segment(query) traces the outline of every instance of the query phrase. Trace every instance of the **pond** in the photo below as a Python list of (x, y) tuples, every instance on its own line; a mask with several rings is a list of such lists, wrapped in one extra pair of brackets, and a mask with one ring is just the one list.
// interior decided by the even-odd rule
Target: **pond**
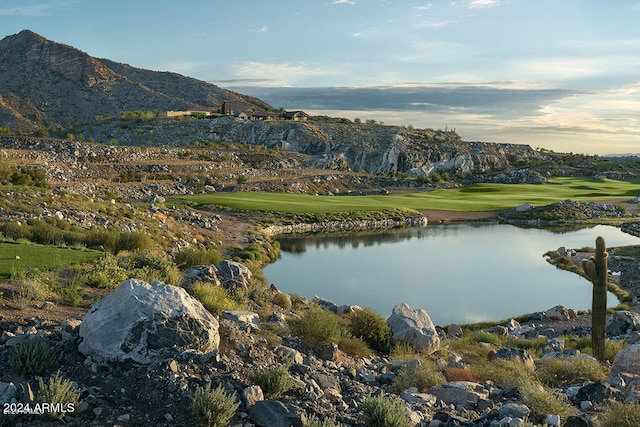
[[(317, 295), (340, 304), (353, 304), (372, 308), (385, 317), (389, 316), (394, 305), (407, 302), (412, 308), (425, 308), (436, 325), (506, 319), (517, 315), (545, 310), (560, 304), (575, 309), (591, 308), (591, 283), (575, 274), (557, 269), (546, 262), (543, 253), (563, 246), (570, 248), (594, 247), (597, 235), (605, 236), (607, 247), (640, 244), (640, 239), (611, 226), (596, 226), (575, 231), (557, 232), (534, 228), (524, 228), (503, 224), (452, 224), (381, 231), (373, 233), (348, 235), (315, 235), (295, 237), (280, 236), (282, 251), (280, 259), (264, 269), (265, 276), (282, 291), (311, 298)], [(619, 301), (609, 293), (608, 306), (615, 306)]]

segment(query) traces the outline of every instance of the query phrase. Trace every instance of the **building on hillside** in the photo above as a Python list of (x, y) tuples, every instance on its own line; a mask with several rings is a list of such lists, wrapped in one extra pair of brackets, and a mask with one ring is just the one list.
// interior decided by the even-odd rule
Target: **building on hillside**
[(298, 110), (296, 111), (287, 111), (283, 113), (282, 118), (286, 120), (299, 121), (306, 121), (309, 117), (309, 115), (303, 111)]

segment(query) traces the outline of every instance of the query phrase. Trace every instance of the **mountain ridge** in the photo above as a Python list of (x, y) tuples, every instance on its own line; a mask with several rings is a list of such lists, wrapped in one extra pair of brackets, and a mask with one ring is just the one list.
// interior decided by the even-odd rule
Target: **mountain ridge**
[(29, 30), (25, 30), (0, 40), (0, 123), (13, 129), (44, 127), (63, 127), (73, 123), (93, 121), (96, 116), (116, 116), (125, 111), (146, 110), (216, 110), (226, 100), (230, 109), (262, 111), (270, 109), (270, 105), (261, 100), (224, 89), (209, 83), (175, 73), (147, 70), (105, 59), (98, 59), (71, 46), (55, 42)]

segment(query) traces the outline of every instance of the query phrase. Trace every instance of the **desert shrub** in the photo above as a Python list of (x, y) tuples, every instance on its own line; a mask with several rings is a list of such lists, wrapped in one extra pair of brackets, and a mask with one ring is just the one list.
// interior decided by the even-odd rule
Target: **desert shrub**
[(313, 304), (303, 315), (300, 319), (291, 321), (291, 327), (294, 334), (313, 345), (320, 346), (333, 343), (335, 344), (339, 343), (341, 335), (339, 317), (335, 314), (327, 310), (325, 310)]
[(282, 292), (277, 291), (274, 295), (272, 299), (272, 303), (278, 306), (279, 306), (285, 310), (291, 310), (292, 306), (292, 301), (290, 296)]
[(381, 395), (376, 398), (369, 398), (363, 405), (363, 409), (365, 420), (365, 424), (369, 427), (408, 427), (412, 425), (410, 420), (405, 411), (404, 405), (398, 401), (386, 398)]
[(217, 249), (210, 247), (200, 248), (188, 247), (174, 254), (174, 261), (178, 266), (179, 268), (184, 269), (199, 265), (214, 265), (219, 263), (223, 259), (220, 253)]
[(559, 415), (561, 419), (565, 420), (570, 416), (576, 414), (576, 409), (570, 403), (566, 395), (560, 391), (555, 389), (550, 389), (543, 386), (538, 382), (527, 379), (520, 382), (520, 387), (523, 397), (523, 401), (531, 410), (533, 417), (539, 421), (543, 421), (548, 414), (554, 414)]
[(114, 250), (116, 254), (122, 251), (135, 251), (148, 250), (154, 248), (154, 243), (147, 233), (135, 232), (131, 233), (127, 232), (118, 234)]
[(481, 380), (491, 380), (501, 387), (517, 386), (524, 380), (529, 379), (533, 374), (533, 367), (518, 361), (512, 360), (497, 359), (489, 362), (474, 365), (472, 369), (479, 376)]
[(94, 287), (111, 289), (115, 288), (128, 278), (127, 271), (118, 265), (118, 261), (116, 257), (109, 253), (104, 253), (102, 257), (97, 261), (92, 271), (88, 275), (86, 279), (88, 284)]
[(150, 282), (157, 280), (166, 283), (176, 285), (181, 281), (181, 274), (177, 266), (164, 254), (159, 255), (147, 250), (137, 250), (132, 253), (123, 254), (118, 257), (118, 265), (123, 269), (127, 271), (129, 277), (136, 278)]
[(288, 371), (290, 364), (286, 364), (280, 367), (271, 367), (259, 369), (250, 375), (250, 380), (262, 389), (265, 397), (272, 399), (277, 398), (287, 392), (293, 385), (293, 381), (291, 376)]
[(43, 222), (39, 224), (31, 226), (32, 236), (32, 241), (42, 244), (49, 245), (56, 245), (60, 244), (64, 242), (64, 232), (56, 227)]
[(196, 282), (192, 289), (192, 293), (195, 298), (202, 303), (205, 308), (212, 313), (220, 315), (222, 311), (229, 311), (238, 310), (242, 308), (240, 304), (233, 299), (227, 290), (221, 287), (215, 286), (208, 283)]
[(55, 409), (44, 413), (45, 417), (52, 419), (62, 419), (65, 415), (65, 411), (73, 412), (80, 402), (80, 392), (75, 389), (70, 381), (62, 378), (58, 372), (55, 377), (51, 377), (47, 383), (41, 378), (38, 382), (39, 388), (36, 400), (40, 403), (46, 403), (53, 404)]
[(387, 353), (391, 350), (392, 340), (392, 332), (385, 318), (380, 315), (370, 308), (366, 308), (362, 310), (358, 310), (350, 316), (350, 331), (354, 337), (360, 338), (366, 342), (372, 349), (382, 352)]
[(117, 239), (118, 239), (119, 231), (115, 230), (110, 230), (94, 228), (88, 234), (85, 238), (85, 244), (89, 247), (95, 247), (93, 248), (102, 247), (104, 250), (113, 251), (116, 245)]
[(613, 401), (606, 406), (602, 419), (602, 425), (606, 427), (633, 427), (640, 426), (640, 405), (633, 403), (625, 403)]
[(336, 417), (334, 416), (329, 417), (329, 416), (325, 417), (324, 419), (320, 420), (314, 415), (313, 415), (307, 419), (307, 421), (302, 425), (305, 427), (341, 427), (342, 425), (341, 423), (336, 421)]
[(31, 227), (22, 224), (17, 222), (6, 222), (0, 225), (0, 231), (6, 238), (16, 240), (23, 239), (30, 240), (32, 236)]
[(392, 383), (392, 389), (394, 392), (399, 394), (403, 391), (409, 388), (414, 387), (421, 391), (425, 391), (431, 387), (443, 384), (444, 380), (435, 368), (435, 363), (429, 359), (422, 358), (420, 366), (405, 367), (400, 369), (397, 374)]
[(359, 357), (357, 358), (368, 356), (372, 354), (372, 350), (368, 346), (366, 342), (359, 338), (347, 337), (343, 337), (340, 342), (339, 347), (342, 351), (354, 357)]
[(391, 355), (392, 359), (404, 360), (408, 360), (417, 358), (417, 352), (411, 344), (403, 342), (396, 342), (392, 350)]
[(447, 367), (443, 369), (443, 373), (447, 381), (463, 381), (478, 382), (479, 379), (476, 373), (468, 369), (462, 368), (451, 367)]
[(16, 272), (11, 277), (11, 282), (15, 285), (15, 289), (13, 293), (13, 298), (18, 305), (18, 306), (23, 307), (36, 301), (40, 301), (46, 298), (48, 291), (46, 284), (44, 283), (42, 274), (37, 268), (29, 268), (29, 269)]
[(536, 370), (536, 377), (545, 384), (552, 387), (557, 387), (565, 385), (579, 384), (585, 381), (597, 381), (604, 380), (607, 376), (607, 369), (596, 360), (592, 359), (586, 359), (580, 356), (574, 356), (563, 358), (551, 358), (543, 361)]
[(211, 383), (204, 387), (197, 386), (193, 396), (191, 406), (193, 413), (199, 425), (210, 427), (226, 427), (240, 405), (234, 396), (226, 393), (220, 384), (215, 390), (211, 390)]
[[(577, 349), (586, 354), (592, 355), (591, 342), (591, 337), (589, 336), (577, 337), (573, 336), (565, 337), (565, 348), (570, 349)], [(612, 362), (619, 351), (623, 349), (626, 345), (623, 341), (606, 339), (605, 342), (605, 360)]]
[(57, 363), (56, 355), (51, 349), (46, 340), (40, 337), (35, 337), (23, 341), (9, 348), (9, 360), (12, 366), (27, 375), (39, 375), (44, 374), (51, 370)]

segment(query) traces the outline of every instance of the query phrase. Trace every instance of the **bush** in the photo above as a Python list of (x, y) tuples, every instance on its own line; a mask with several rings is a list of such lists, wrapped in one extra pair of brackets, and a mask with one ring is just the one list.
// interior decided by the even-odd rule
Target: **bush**
[(558, 358), (558, 357), (545, 360), (538, 367), (536, 371), (537, 378), (545, 384), (551, 387), (557, 387), (574, 384), (580, 384), (586, 381), (597, 381), (604, 380), (607, 376), (607, 369), (596, 360), (592, 359), (586, 359), (580, 356), (571, 356), (573, 357)]
[(39, 388), (37, 398), (38, 403), (46, 403), (53, 404), (54, 409), (44, 413), (45, 417), (52, 419), (62, 419), (65, 415), (66, 411), (73, 412), (80, 402), (80, 392), (75, 389), (70, 381), (62, 378), (57, 372), (56, 376), (49, 379), (48, 383), (45, 383), (43, 379), (38, 379)]
[(287, 311), (292, 309), (292, 304), (291, 297), (283, 292), (277, 291), (273, 297), (272, 301), (275, 305), (279, 306), (285, 310)]
[(385, 353), (389, 353), (392, 343), (392, 332), (385, 318), (369, 308), (357, 311), (350, 316), (350, 330), (354, 337), (360, 338), (366, 342), (372, 349)]
[(340, 340), (341, 333), (340, 329), (339, 318), (336, 314), (313, 305), (305, 313), (302, 318), (291, 322), (291, 327), (294, 334), (313, 345), (319, 346), (331, 344), (331, 343), (338, 344)]
[(357, 358), (368, 356), (372, 354), (372, 350), (368, 346), (362, 339), (358, 338), (345, 338), (343, 337), (340, 342), (339, 348), (346, 353), (354, 357), (359, 357)]
[(12, 366), (27, 375), (39, 375), (44, 374), (51, 370), (57, 363), (56, 355), (51, 349), (45, 339), (38, 337), (34, 337), (21, 342), (9, 349), (9, 360)]
[(148, 250), (154, 248), (154, 243), (148, 234), (137, 232), (131, 233), (125, 232), (119, 234), (117, 238), (114, 250), (114, 253), (118, 253), (121, 251), (133, 251)]
[(211, 427), (226, 427), (240, 405), (236, 400), (234, 396), (226, 394), (220, 384), (215, 390), (211, 390), (211, 385), (209, 384), (205, 387), (198, 386), (195, 390), (191, 405), (193, 413), (199, 425)]
[(608, 427), (633, 427), (640, 426), (640, 405), (633, 403), (624, 403), (613, 401), (606, 406), (602, 420), (602, 425)]
[(226, 289), (206, 283), (196, 282), (193, 286), (192, 294), (206, 309), (212, 313), (220, 315), (222, 311), (229, 311), (238, 310), (242, 308), (240, 304), (233, 300)]
[(222, 259), (220, 252), (214, 248), (200, 248), (188, 247), (174, 254), (174, 261), (180, 269), (185, 269), (199, 265), (214, 265), (219, 263)]
[(118, 257), (118, 265), (123, 269), (127, 271), (129, 277), (141, 279), (150, 283), (156, 280), (169, 284), (177, 285), (181, 279), (181, 273), (175, 264), (164, 254), (159, 255), (147, 250), (137, 250), (130, 254), (123, 254)]
[(550, 414), (554, 414), (559, 415), (561, 419), (565, 420), (570, 416), (576, 414), (576, 409), (570, 403), (566, 395), (558, 390), (546, 388), (539, 383), (530, 379), (521, 381), (520, 387), (523, 397), (523, 401), (531, 410), (533, 417), (542, 422), (546, 416)]
[(444, 380), (440, 374), (436, 371), (434, 362), (429, 359), (423, 359), (420, 366), (414, 367), (405, 367), (400, 370), (394, 379), (392, 385), (392, 389), (395, 393), (399, 394), (403, 391), (409, 388), (414, 387), (421, 391), (425, 391), (431, 387), (443, 384)]
[(311, 415), (303, 425), (305, 427), (340, 427), (343, 425), (336, 421), (336, 416), (326, 417), (321, 421), (317, 419), (315, 415)]
[(109, 253), (104, 253), (102, 257), (97, 261), (93, 269), (89, 274), (87, 278), (87, 284), (94, 287), (111, 289), (115, 288), (128, 278), (126, 270), (119, 266), (117, 258)]
[(19, 307), (23, 307), (36, 301), (40, 301), (46, 298), (48, 291), (46, 286), (42, 279), (42, 273), (38, 270), (34, 268), (28, 268), (30, 269), (19, 271), (11, 276), (11, 281), (15, 286), (13, 297)]
[(286, 364), (281, 367), (275, 367), (263, 368), (256, 371), (250, 376), (250, 380), (255, 384), (261, 387), (265, 397), (273, 399), (277, 398), (287, 392), (293, 385), (293, 381), (288, 371), (290, 364)]
[(411, 422), (405, 411), (404, 405), (398, 401), (392, 400), (379, 396), (380, 397), (368, 399), (363, 405), (363, 409), (365, 420), (365, 424), (369, 427), (407, 427), (411, 426)]

